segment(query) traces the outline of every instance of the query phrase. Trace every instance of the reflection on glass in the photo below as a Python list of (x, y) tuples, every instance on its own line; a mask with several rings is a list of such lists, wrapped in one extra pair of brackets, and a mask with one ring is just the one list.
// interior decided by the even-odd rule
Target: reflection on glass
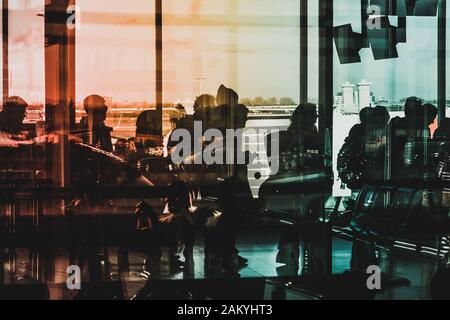
[[(333, 147), (334, 153), (333, 158), (335, 177), (338, 177), (337, 169), (338, 155), (351, 128), (360, 121), (359, 112), (365, 107), (384, 106), (388, 111), (391, 118), (404, 116), (403, 107), (407, 97), (413, 96), (420, 97), (423, 101), (437, 105), (437, 17), (408, 17), (406, 29), (406, 43), (397, 43), (398, 58), (376, 60), (371, 48), (364, 48), (359, 51), (361, 62), (357, 63), (341, 64), (335, 46), (334, 61), (334, 118)], [(355, 5), (354, 1), (344, 0), (334, 4), (334, 26), (351, 24), (353, 32), (362, 33), (360, 7), (359, 3)], [(333, 190), (335, 195), (350, 195), (346, 185), (337, 180)], [(390, 25), (398, 26), (399, 20), (397, 16), (389, 16)]]
[(44, 10), (44, 0), (39, 0), (23, 1), (9, 1), (9, 90), (10, 96), (20, 96), (31, 104), (42, 104), (44, 100), (44, 19), (41, 15)]
[(76, 2), (80, 9), (81, 26), (76, 35), (76, 90), (78, 103), (77, 108), (77, 121), (84, 112), (81, 102), (86, 97), (92, 94), (97, 94), (104, 97), (109, 108), (108, 112), (107, 125), (114, 127), (113, 134), (118, 137), (127, 138), (134, 136), (136, 119), (141, 110), (155, 105), (155, 54), (154, 1), (135, 0), (126, 2), (105, 0), (95, 1), (80, 0)]

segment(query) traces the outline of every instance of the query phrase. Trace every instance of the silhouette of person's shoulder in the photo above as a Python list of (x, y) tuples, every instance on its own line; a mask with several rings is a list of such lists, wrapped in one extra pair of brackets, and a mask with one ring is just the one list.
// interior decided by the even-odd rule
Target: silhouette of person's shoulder
[(436, 130), (433, 138), (436, 140), (449, 140), (450, 138), (450, 118), (446, 118), (441, 121), (439, 126)]
[(270, 156), (272, 155), (272, 143), (279, 143), (279, 151), (284, 150), (286, 149), (285, 142), (288, 138), (288, 132), (286, 131), (281, 131), (274, 134), (275, 133), (270, 133), (266, 135), (266, 141), (265, 139), (267, 155)]
[(6, 117), (5, 117), (3, 112), (0, 112), (0, 131), (6, 131), (7, 129), (7, 122)]
[(364, 133), (364, 129), (362, 124), (355, 124), (350, 130), (348, 135), (345, 139), (345, 143), (353, 143), (360, 142), (363, 138)]
[(389, 122), (388, 128), (391, 132), (392, 136), (393, 139), (402, 137), (403, 138), (407, 135), (407, 131), (409, 126), (409, 124), (406, 118), (396, 117)]
[(361, 137), (363, 134), (363, 125), (361, 124), (357, 124), (353, 126), (349, 132), (348, 137), (351, 138), (361, 138)]
[(267, 151), (269, 155), (271, 155), (272, 145), (272, 140), (278, 141), (279, 145), (279, 152), (283, 153), (284, 152), (294, 151), (295, 148), (298, 147), (298, 137), (295, 136), (292, 132), (286, 131), (281, 131), (277, 133), (278, 137), (271, 133), (266, 136)]
[(279, 134), (280, 147), (281, 146), (287, 146), (292, 144), (292, 142), (298, 138), (295, 134), (289, 131), (281, 131)]
[(182, 118), (178, 120), (176, 125), (177, 129), (181, 128), (182, 129), (193, 129), (195, 119), (193, 115), (187, 115)]
[(79, 123), (76, 125), (77, 129), (82, 130), (86, 130), (88, 127), (88, 120), (86, 116), (85, 116), (81, 118)]
[(398, 116), (393, 118), (392, 119), (390, 122), (391, 127), (396, 128), (406, 127), (407, 125), (407, 120), (406, 118), (402, 118)]

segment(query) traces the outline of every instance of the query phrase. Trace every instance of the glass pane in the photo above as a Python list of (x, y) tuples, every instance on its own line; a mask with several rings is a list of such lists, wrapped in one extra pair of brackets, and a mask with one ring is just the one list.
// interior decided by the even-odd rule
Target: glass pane
[(34, 119), (40, 116), (44, 99), (44, 19), (42, 15), (44, 8), (44, 0), (20, 0), (18, 1), (9, 1), (9, 96), (20, 96), (31, 105), (28, 116)]
[(319, 5), (319, 0), (309, 0), (308, 3), (308, 101), (317, 104), (319, 100), (319, 89), (318, 85), (319, 69)]
[(241, 99), (261, 97), (267, 99), (273, 97), (279, 99), (286, 96), (298, 102), (299, 90), (299, 16), (299, 2), (290, 0), (275, 4), (271, 1), (239, 1), (223, 0), (211, 2), (195, 0), (181, 3), (174, 0), (164, 1), (164, 89), (166, 102), (192, 102), (199, 93), (216, 93), (218, 86), (223, 83), (232, 87), (240, 94)]
[[(247, 0), (241, 1), (228, 0), (208, 1), (194, 0), (181, 3), (175, 0), (165, 0), (163, 6), (164, 42), (163, 46), (164, 62), (164, 101), (169, 104), (182, 103), (188, 113), (193, 113), (192, 106), (196, 97), (202, 94), (216, 95), (219, 86), (223, 84), (234, 89), (239, 95), (241, 102), (251, 109), (246, 128), (244, 150), (260, 150), (260, 158), (248, 167), (248, 173), (253, 193), (257, 197), (259, 187), (270, 173), (265, 149), (264, 138), (268, 128), (275, 130), (283, 130), (287, 128), (292, 107), (287, 110), (273, 108), (279, 105), (296, 105), (299, 101), (300, 80), (299, 25), (299, 1), (289, 0), (280, 2)], [(260, 107), (266, 108), (265, 114), (269, 116), (280, 111), (286, 115), (276, 120), (253, 119), (253, 115), (259, 112)]]
[(81, 26), (76, 35), (76, 69), (77, 121), (85, 113), (82, 105), (83, 99), (92, 94), (97, 94), (104, 97), (109, 108), (106, 124), (114, 128), (113, 135), (122, 138), (134, 137), (136, 129), (135, 125), (138, 114), (143, 110), (147, 108), (155, 107), (155, 50), (154, 1), (140, 0), (134, 0), (125, 2), (117, 0), (102, 0), (98, 1), (78, 0), (76, 4), (80, 7)]
[[(406, 115), (403, 110), (407, 98), (412, 96), (420, 98), (423, 104), (430, 103), (437, 107), (437, 16), (407, 16), (405, 28), (402, 19), (398, 16), (370, 16), (374, 19), (363, 23), (380, 23), (374, 27), (368, 26), (367, 36), (362, 35), (363, 27), (361, 20), (360, 3), (348, 0), (343, 0), (334, 3), (335, 46), (333, 78), (335, 99), (334, 106), (334, 131), (333, 135), (334, 165), (336, 181), (334, 189), (334, 195), (349, 195), (351, 186), (349, 179), (339, 179), (338, 167), (346, 161), (339, 163), (338, 155), (346, 140), (346, 148), (352, 140), (352, 127), (354, 134), (363, 128), (367, 129), (362, 140), (363, 148), (355, 147), (365, 155), (359, 154), (360, 160), (353, 161), (353, 174), (361, 176), (361, 180), (371, 174), (380, 180), (390, 178), (395, 172), (394, 168), (388, 168), (385, 160), (391, 160), (386, 158), (386, 132), (388, 120), (392, 123)], [(404, 144), (401, 148), (403, 162), (408, 165), (408, 148)], [(364, 122), (365, 116), (371, 114), (376, 106), (379, 117), (373, 116)], [(368, 42), (358, 51), (359, 41)], [(384, 152), (379, 161), (373, 159), (380, 156), (377, 152)], [(387, 32), (386, 23), (390, 23), (391, 33)], [(437, 125), (431, 124), (430, 129), (432, 134)], [(374, 169), (376, 163), (381, 164), (380, 168)], [(390, 45), (390, 41), (398, 42)], [(339, 27), (339, 36), (336, 36)], [(357, 157), (355, 152), (353, 158)]]

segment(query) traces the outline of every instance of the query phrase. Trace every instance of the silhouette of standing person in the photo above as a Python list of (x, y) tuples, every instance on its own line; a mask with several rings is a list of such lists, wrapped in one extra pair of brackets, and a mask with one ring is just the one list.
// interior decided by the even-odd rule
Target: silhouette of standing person
[(87, 115), (82, 118), (78, 126), (78, 133), (82, 138), (84, 143), (97, 147), (108, 152), (113, 152), (111, 137), (112, 128), (105, 125), (105, 123), (108, 107), (105, 103), (105, 99), (97, 95), (91, 95), (84, 99), (84, 108)]
[(445, 159), (445, 158), (450, 152), (450, 118), (444, 118), (439, 122), (439, 126), (438, 127), (435, 131), (433, 137), (433, 141), (439, 143), (439, 158), (441, 159)]

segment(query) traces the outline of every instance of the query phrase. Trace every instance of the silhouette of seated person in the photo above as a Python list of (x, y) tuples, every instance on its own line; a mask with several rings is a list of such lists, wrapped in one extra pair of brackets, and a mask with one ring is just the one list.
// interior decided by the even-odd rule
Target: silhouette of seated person
[(408, 164), (407, 154), (405, 153), (407, 146), (411, 146), (411, 143), (417, 142), (423, 136), (424, 126), (424, 116), (423, 101), (415, 97), (409, 97), (405, 103), (404, 109), (405, 117), (402, 118), (396, 117), (392, 119), (389, 125), (390, 136), (391, 164), (391, 179), (396, 181), (403, 180), (413, 180), (420, 179), (420, 173), (417, 167), (412, 166)]
[[(232, 160), (234, 172), (234, 175), (238, 176), (243, 180), (247, 180), (247, 166), (252, 160), (253, 155), (250, 152), (242, 150), (243, 136), (243, 130), (247, 124), (249, 109), (244, 105), (239, 103), (239, 96), (234, 90), (223, 85), (218, 88), (216, 99), (217, 105), (216, 109), (217, 113), (211, 117), (211, 122), (210, 127), (218, 129), (221, 131), (224, 139), (223, 144), (224, 149), (223, 152), (224, 159), (223, 160), (225, 164), (228, 157)], [(233, 141), (227, 141), (227, 130), (231, 129), (234, 131)], [(230, 154), (234, 155), (233, 159), (230, 158)], [(232, 146), (233, 150), (229, 150), (227, 149)]]
[(409, 167), (417, 168), (421, 178), (427, 179), (433, 175), (434, 167), (432, 161), (432, 154), (436, 151), (438, 151), (437, 145), (432, 143), (432, 135), (430, 127), (435, 121), (438, 114), (438, 109), (433, 105), (428, 103), (423, 105), (420, 110), (420, 114), (417, 135), (415, 142), (408, 144), (406, 148), (407, 153), (405, 159)]
[(436, 173), (435, 169), (436, 169), (437, 162), (434, 154), (440, 151), (439, 145), (433, 142), (433, 138), (430, 127), (436, 120), (438, 114), (438, 110), (434, 105), (427, 103), (422, 106), (419, 128), (415, 143), (408, 144), (406, 150), (407, 152), (406, 157), (407, 163), (411, 166), (416, 167), (423, 179), (428, 179), (433, 177)]
[(160, 274), (161, 270), (161, 248), (164, 244), (162, 238), (163, 236), (161, 228), (159, 227), (158, 216), (150, 204), (142, 201), (137, 204), (135, 210), (136, 220), (136, 232), (134, 240), (135, 246), (133, 249), (145, 254), (146, 258), (144, 268), (154, 276)]
[(359, 115), (360, 119), (360, 123), (353, 126), (348, 135), (338, 155), (337, 167), (341, 181), (346, 184), (348, 187), (356, 192), (365, 184), (376, 183), (384, 180), (385, 176), (384, 164), (385, 162), (386, 140), (386, 127), (390, 117), (388, 111), (383, 106), (376, 106), (375, 108), (367, 107), (362, 109)]
[(316, 105), (308, 103), (299, 105), (293, 113), (291, 119), (291, 123), (288, 129), (279, 133), (279, 154), (272, 154), (272, 148), (273, 138), (271, 134), (267, 137), (266, 144), (268, 157), (273, 161), (278, 161), (279, 165), (279, 172), (272, 172), (268, 180), (263, 183), (259, 192), (259, 196), (264, 204), (265, 208), (269, 210), (272, 208), (295, 214), (294, 219), (308, 215), (311, 210), (314, 211), (311, 207), (316, 207), (318, 194), (320, 196), (326, 186), (323, 185), (324, 179), (327, 175), (324, 171), (324, 162), (321, 143), (316, 124), (318, 117)]
[[(251, 153), (242, 151), (242, 134), (246, 124), (249, 110), (243, 105), (239, 103), (239, 95), (233, 90), (221, 85), (217, 92), (217, 96), (203, 95), (197, 98), (194, 107), (194, 114), (186, 116), (178, 121), (177, 125), (177, 129), (186, 129), (191, 133), (191, 137), (197, 137), (194, 133), (194, 122), (199, 120), (202, 124), (202, 136), (206, 130), (213, 129), (220, 130), (221, 136), (217, 137), (213, 137), (212, 141), (205, 141), (203, 136), (200, 142), (191, 140), (191, 155), (184, 155), (184, 157), (190, 157), (189, 161), (193, 164), (196, 157), (201, 156), (206, 148), (210, 146), (213, 154), (222, 156), (220, 163), (216, 163), (202, 166), (198, 165), (184, 166), (188, 171), (206, 171), (209, 173), (213, 173), (219, 178), (223, 179), (231, 175), (236, 175), (248, 181), (247, 172), (247, 166), (252, 158)], [(210, 185), (200, 188), (204, 196), (213, 196), (217, 197), (217, 181), (209, 181), (205, 181)], [(172, 139), (173, 131), (168, 142), (169, 151), (174, 152), (179, 142)], [(232, 150), (227, 150), (231, 145), (232, 141), (227, 141), (227, 129), (233, 129), (233, 142)], [(195, 149), (193, 145), (196, 143), (202, 146), (201, 154), (194, 154)], [(214, 175), (206, 175), (211, 178)], [(215, 141), (215, 145), (210, 145)], [(231, 159), (226, 158), (233, 156)]]
[(148, 256), (148, 260), (146, 266), (156, 271), (160, 267), (161, 249), (164, 246), (168, 246), (169, 252), (169, 263), (170, 271), (180, 271), (185, 264), (180, 259), (179, 251), (184, 247), (183, 254), (187, 264), (193, 264), (193, 248), (195, 240), (195, 217), (197, 208), (192, 205), (192, 198), (188, 187), (186, 183), (180, 180), (176, 180), (171, 183), (168, 190), (168, 197), (163, 212), (155, 212), (151, 206), (145, 202), (141, 202), (136, 206), (137, 228), (138, 234), (141, 239), (142, 246), (141, 250), (146, 252)]
[(303, 177), (309, 172), (316, 172), (323, 167), (323, 161), (321, 141), (319, 135), (316, 125), (318, 117), (316, 104), (306, 103), (298, 106), (293, 113), (291, 117), (291, 123), (287, 131), (283, 131), (279, 132), (279, 154), (273, 154), (273, 135), (269, 134), (266, 138), (266, 146), (268, 158), (279, 161), (279, 170), (271, 174), (269, 180), (284, 177)]
[(337, 166), (339, 174), (339, 177), (343, 183), (347, 184), (347, 186), (353, 190), (361, 188), (365, 181), (364, 177), (367, 167), (365, 163), (365, 151), (364, 153), (365, 144), (364, 137), (369, 130), (369, 122), (374, 119), (375, 115), (374, 109), (369, 107), (361, 109), (359, 115), (360, 123), (354, 125), (349, 132), (338, 155), (338, 159)]
[(244, 128), (247, 121), (248, 109), (243, 105), (238, 103), (239, 97), (235, 91), (222, 85), (218, 89), (216, 97), (206, 94), (198, 96), (194, 104), (194, 115), (187, 115), (179, 120), (177, 124), (177, 128), (181, 128), (189, 130), (193, 130), (194, 126), (194, 121), (202, 121), (203, 130), (212, 129), (219, 129), (225, 134), (225, 129), (235, 129)]
[(439, 126), (438, 127), (434, 133), (433, 139), (436, 141), (449, 141), (450, 137), (450, 118), (444, 118), (439, 122)]
[(220, 190), (218, 204), (218, 208), (214, 209), (205, 208), (199, 209), (196, 215), (196, 224), (203, 229), (204, 234), (205, 252), (205, 271), (213, 276), (220, 272), (229, 275), (235, 275), (240, 268), (246, 266), (248, 259), (240, 256), (236, 244), (239, 232), (246, 223), (246, 216), (253, 203), (253, 197), (248, 191), (246, 181), (245, 181), (236, 176), (227, 178), (219, 184)]
[[(286, 132), (280, 132), (279, 141), (279, 172), (273, 173), (267, 181), (260, 188), (259, 196), (266, 210), (277, 212), (282, 211), (288, 214), (295, 226), (286, 226), (281, 231), (278, 249), (277, 262), (286, 265), (276, 271), (281, 275), (297, 275), (299, 270), (300, 246), (300, 235), (296, 225), (302, 223), (317, 222), (324, 200), (327, 196), (331, 181), (324, 169), (324, 160), (322, 154), (322, 145), (316, 125), (318, 117), (316, 105), (309, 103), (298, 105), (291, 118), (291, 124)], [(304, 239), (304, 246), (309, 248), (311, 266), (323, 265), (321, 254), (325, 252), (319, 243)], [(272, 154), (271, 135), (267, 141), (268, 155), (273, 158), (278, 155)]]
[(23, 122), (26, 116), (26, 110), (28, 106), (27, 102), (20, 97), (14, 96), (7, 99), (4, 104), (3, 109), (0, 113), (0, 134), (4, 136), (4, 138), (8, 138), (16, 140), (25, 140), (29, 138), (30, 134), (26, 132), (24, 127)]
[(87, 115), (83, 117), (78, 125), (78, 135), (82, 138), (84, 143), (88, 144), (108, 152), (112, 152), (113, 150), (111, 136), (112, 128), (105, 125), (108, 108), (105, 103), (105, 99), (100, 96), (96, 95), (91, 95), (84, 99), (84, 108)]
[[(217, 97), (205, 94), (198, 97), (197, 98), (194, 104), (194, 115), (187, 115), (179, 120), (177, 123), (177, 128), (186, 129), (193, 132), (194, 126), (194, 121), (198, 121), (202, 122), (202, 129), (205, 131), (209, 129), (220, 129), (225, 137), (225, 129), (244, 129), (247, 121), (248, 109), (243, 105), (238, 103), (239, 97), (235, 91), (222, 85), (218, 88)], [(177, 144), (178, 143), (169, 138), (169, 148)]]
[(191, 193), (187, 184), (183, 181), (179, 180), (175, 180), (169, 185), (168, 198), (164, 211), (158, 218), (160, 223), (171, 225), (174, 232), (171, 248), (171, 258), (175, 259), (180, 248), (184, 247), (183, 255), (188, 261), (192, 258), (194, 242), (195, 242), (195, 213), (197, 209), (192, 203)]
[[(450, 143), (450, 118), (445, 118), (440, 121), (438, 128), (435, 131), (433, 137), (433, 141), (448, 144), (449, 141)], [(449, 149), (448, 147), (447, 150)]]

